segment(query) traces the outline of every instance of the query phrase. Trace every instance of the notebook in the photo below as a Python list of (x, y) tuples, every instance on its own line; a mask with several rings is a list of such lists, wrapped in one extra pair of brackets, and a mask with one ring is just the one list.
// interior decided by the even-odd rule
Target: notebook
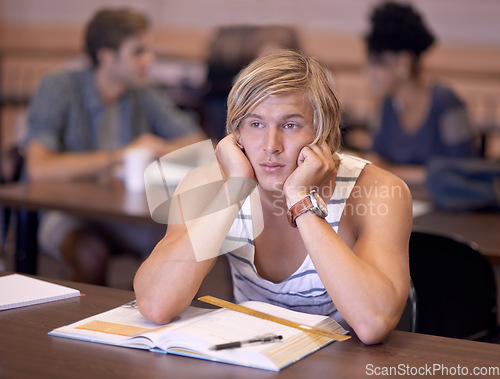
[(42, 303), (54, 301), (73, 297), (80, 296), (80, 291), (75, 289), (56, 284), (26, 276), (18, 274), (12, 274), (0, 277), (0, 310), (4, 310), (32, 305)]

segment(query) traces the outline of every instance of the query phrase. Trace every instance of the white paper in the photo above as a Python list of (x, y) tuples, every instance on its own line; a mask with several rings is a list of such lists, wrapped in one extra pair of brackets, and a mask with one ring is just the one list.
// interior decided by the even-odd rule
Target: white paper
[(0, 277), (0, 310), (22, 307), (42, 303), (79, 296), (80, 292), (75, 289), (18, 274), (13, 274)]

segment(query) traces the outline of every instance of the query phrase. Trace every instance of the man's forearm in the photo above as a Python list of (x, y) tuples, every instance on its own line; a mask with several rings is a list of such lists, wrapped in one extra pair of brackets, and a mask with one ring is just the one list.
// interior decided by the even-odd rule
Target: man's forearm
[[(198, 199), (192, 198), (188, 195), (183, 198), (182, 193), (174, 198), (170, 213), (169, 224), (165, 238), (158, 244), (149, 257), (141, 266), (135, 277), (134, 286), (139, 309), (145, 317), (158, 324), (162, 324), (170, 321), (184, 310), (190, 303), (217, 256), (229, 230), (235, 219), (240, 207), (239, 203), (243, 201), (254, 187), (254, 181), (236, 180), (230, 180), (232, 183), (221, 183), (217, 192), (212, 195), (209, 191), (205, 191), (205, 199), (200, 192), (195, 194)], [(185, 209), (190, 205), (197, 209)], [(182, 220), (182, 224), (170, 223)], [(170, 294), (165, 297), (165, 290)]]
[(51, 156), (40, 157), (27, 155), (27, 171), (29, 179), (33, 181), (44, 181), (49, 180), (64, 181), (76, 179), (91, 178), (111, 170), (114, 165), (120, 161), (115, 152), (109, 151), (98, 151), (100, 152), (82, 153), (67, 153), (55, 154)]

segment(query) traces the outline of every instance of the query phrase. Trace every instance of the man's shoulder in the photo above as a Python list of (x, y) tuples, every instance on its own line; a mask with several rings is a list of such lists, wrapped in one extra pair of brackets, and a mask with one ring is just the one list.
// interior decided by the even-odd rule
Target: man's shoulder
[(405, 186), (406, 188), (406, 183), (402, 179), (396, 175), (374, 164), (367, 164), (360, 178), (361, 181), (371, 182), (372, 184), (377, 185), (391, 184)]
[(390, 172), (372, 164), (367, 164), (360, 176), (357, 183), (357, 186), (366, 189), (362, 192), (369, 198), (372, 196), (380, 196), (383, 194), (391, 197), (396, 193), (401, 199), (406, 198), (406, 199), (411, 198), (411, 194), (407, 185), (402, 179)]
[(403, 223), (410, 223), (412, 210), (412, 197), (409, 189), (405, 182), (395, 175), (373, 164), (368, 164), (360, 175), (359, 179), (348, 200), (348, 203), (353, 212), (349, 214), (352, 225), (357, 225), (358, 231), (368, 229), (377, 230), (384, 224), (387, 217), (399, 220)]
[(134, 95), (141, 99), (148, 101), (164, 101), (168, 99), (166, 92), (162, 91), (161, 87), (153, 84), (149, 84), (144, 86), (132, 88), (129, 89), (129, 92)]
[(136, 86), (129, 86), (128, 91), (132, 93), (143, 94), (155, 94), (162, 93), (162, 87), (154, 83), (147, 83), (149, 84), (145, 84)]
[(64, 70), (62, 71), (58, 71), (47, 73), (42, 79), (42, 84), (46, 86), (69, 87), (75, 86), (79, 87), (79, 83), (85, 82), (87, 78), (91, 73), (87, 70), (82, 70), (78, 71), (72, 70)]

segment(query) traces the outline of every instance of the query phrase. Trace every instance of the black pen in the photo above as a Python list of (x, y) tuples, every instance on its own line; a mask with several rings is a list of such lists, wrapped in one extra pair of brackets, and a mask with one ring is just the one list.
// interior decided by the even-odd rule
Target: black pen
[(277, 340), (281, 340), (283, 338), (281, 335), (277, 335), (271, 334), (273, 335), (267, 335), (255, 337), (251, 339), (248, 340), (238, 341), (227, 343), (215, 345), (210, 348), (210, 350), (221, 350), (241, 347), (241, 346), (245, 344), (260, 343), (272, 342)]

